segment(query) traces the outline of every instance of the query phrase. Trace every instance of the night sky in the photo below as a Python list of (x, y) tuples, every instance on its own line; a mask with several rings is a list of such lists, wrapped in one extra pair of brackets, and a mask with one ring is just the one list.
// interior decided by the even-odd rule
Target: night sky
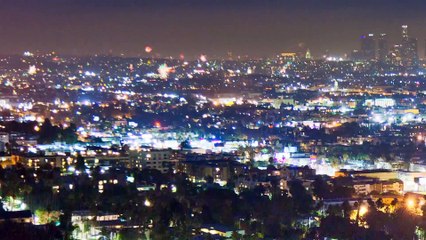
[(297, 0), (293, 1), (263, 0), (78, 0), (0, 0), (0, 54), (10, 54), (21, 53), (26, 50), (47, 52), (54, 51), (63, 54), (82, 55), (111, 53), (115, 55), (124, 54), (128, 56), (146, 56), (143, 49), (147, 45), (151, 46), (156, 54), (176, 56), (183, 52), (186, 57), (193, 57), (203, 53), (213, 57), (222, 57), (230, 50), (235, 55), (249, 55), (253, 57), (268, 57), (284, 51), (293, 51), (301, 42), (308, 46), (316, 57), (328, 50), (334, 54), (346, 54), (359, 45), (358, 39), (361, 34), (371, 32), (378, 33), (383, 32), (388, 34), (392, 40), (396, 41), (400, 34), (400, 25), (405, 24), (409, 25), (409, 33), (419, 39), (420, 56), (423, 57), (424, 41), (426, 37), (426, 0)]

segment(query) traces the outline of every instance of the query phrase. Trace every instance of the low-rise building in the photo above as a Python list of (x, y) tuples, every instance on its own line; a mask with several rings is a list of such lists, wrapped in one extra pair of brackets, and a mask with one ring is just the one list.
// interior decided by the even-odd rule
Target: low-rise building
[(24, 210), (20, 211), (0, 211), (0, 222), (9, 221), (15, 222), (18, 223), (32, 223), (33, 221), (33, 216), (30, 210)]
[(374, 178), (382, 180), (397, 179), (398, 177), (398, 172), (385, 169), (377, 169), (375, 170), (363, 170), (359, 171), (343, 170), (337, 171), (335, 174), (336, 177), (340, 177), (344, 176), (349, 177), (363, 177)]
[(207, 225), (202, 225), (199, 229), (200, 232), (204, 235), (209, 235), (212, 237), (220, 237), (223, 239), (232, 239), (234, 233), (236, 233), (240, 235), (245, 235), (245, 231), (236, 229), (222, 225), (216, 224), (205, 224)]
[(389, 193), (402, 194), (404, 184), (402, 180), (397, 179), (381, 180), (376, 178), (362, 177), (342, 177), (334, 179), (334, 184), (341, 185), (347, 187), (353, 187), (356, 194), (361, 195), (368, 195), (372, 193), (378, 194)]
[(211, 177), (214, 182), (225, 183), (230, 179), (243, 173), (247, 166), (236, 161), (228, 160), (215, 160), (205, 161), (199, 160), (201, 161), (184, 161), (180, 163), (182, 165), (181, 168), (193, 181), (203, 181)]
[(169, 149), (145, 149), (139, 152), (132, 154), (134, 166), (141, 169), (146, 168), (152, 169), (156, 169), (164, 173), (172, 169), (174, 169), (177, 162), (178, 161), (173, 150)]

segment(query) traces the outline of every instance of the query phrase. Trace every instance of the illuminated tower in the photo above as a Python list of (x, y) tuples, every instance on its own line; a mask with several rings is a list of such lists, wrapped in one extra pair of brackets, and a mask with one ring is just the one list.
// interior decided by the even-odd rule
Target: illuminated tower
[(389, 55), (388, 56), (389, 61), (394, 65), (402, 66), (402, 48), (401, 44), (397, 44), (392, 47)]
[(408, 26), (406, 25), (402, 25), (402, 38), (404, 39), (408, 39), (409, 35), (408, 37)]
[(311, 53), (309, 49), (307, 49), (305, 56), (306, 59), (310, 60), (312, 58)]

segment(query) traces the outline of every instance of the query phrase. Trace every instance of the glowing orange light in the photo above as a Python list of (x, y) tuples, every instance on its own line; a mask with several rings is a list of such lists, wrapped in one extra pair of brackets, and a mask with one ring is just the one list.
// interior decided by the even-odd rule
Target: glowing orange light
[(157, 120), (154, 124), (155, 127), (160, 128), (161, 128), (161, 123), (158, 121)]
[(408, 199), (406, 202), (407, 207), (410, 208), (414, 208), (415, 207), (415, 203), (414, 199)]
[(146, 46), (145, 49), (146, 54), (147, 53), (151, 53), (153, 49), (149, 46)]
[(359, 210), (359, 215), (361, 216), (365, 215), (368, 211), (368, 208), (365, 206), (361, 206)]

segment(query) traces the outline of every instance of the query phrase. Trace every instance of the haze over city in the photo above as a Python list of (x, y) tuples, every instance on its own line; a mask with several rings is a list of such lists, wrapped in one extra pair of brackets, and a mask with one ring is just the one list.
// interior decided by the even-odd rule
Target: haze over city
[[(426, 5), (424, 1), (411, 0), (405, 1), (392, 0), (354, 1), (341, 1), (333, 0), (317, 1), (311, 0), (301, 1), (215, 0), (211, 1), (173, 0), (148, 1), (122, 0), (60, 1), (46, 0), (36, 1), (19, 0), (15, 1), (2, 1), (0, 12), (0, 53), (15, 54), (26, 50), (48, 52), (53, 51), (73, 55), (108, 54), (119, 55), (123, 53), (128, 56), (144, 56), (144, 45), (152, 46), (156, 53), (163, 57), (184, 55), (193, 58), (203, 53), (217, 58), (226, 56), (229, 51), (236, 55), (256, 57), (270, 57), (278, 52), (295, 50), (301, 42), (309, 47), (315, 56), (322, 56), (326, 51), (341, 56), (357, 47), (359, 37), (366, 33), (387, 33), (393, 41), (399, 36), (398, 27), (405, 24), (410, 26), (412, 33), (420, 39), (426, 39), (426, 31), (424, 27)], [(419, 44), (421, 52), (424, 48), (424, 44)]]

